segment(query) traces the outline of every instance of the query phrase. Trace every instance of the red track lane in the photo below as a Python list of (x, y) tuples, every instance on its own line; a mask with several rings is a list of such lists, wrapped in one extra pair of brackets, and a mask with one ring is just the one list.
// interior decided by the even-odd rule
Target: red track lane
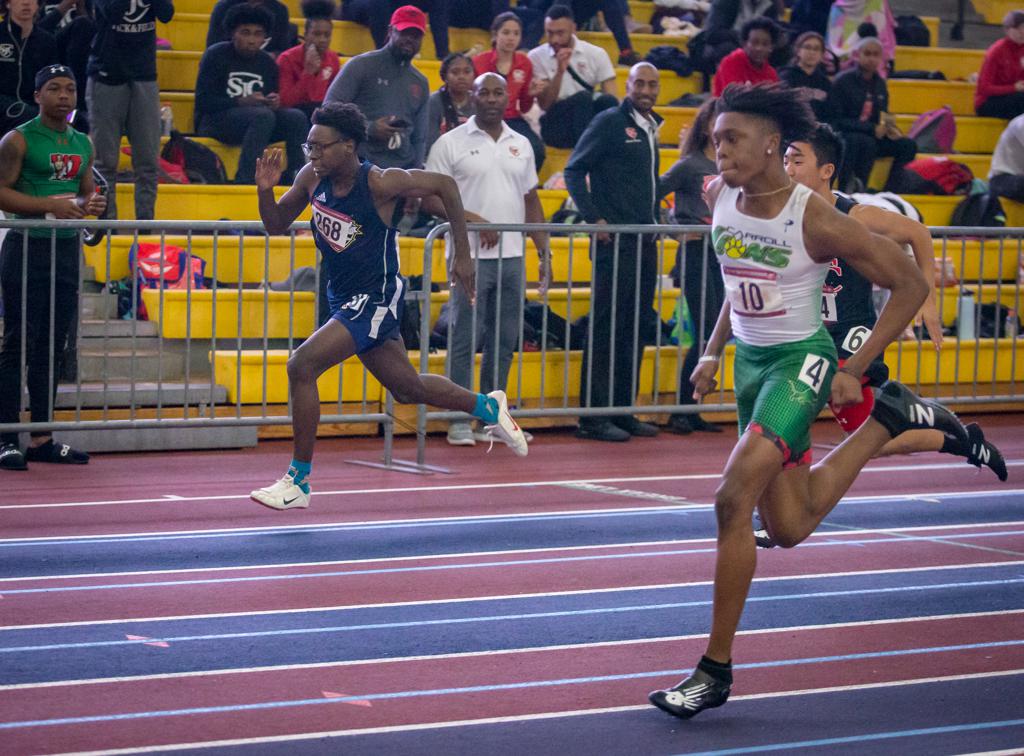
[[(692, 553), (693, 546), (651, 547), (650, 551), (682, 551), (661, 556), (629, 556), (617, 559), (513, 564), (499, 569), (468, 566), (439, 573), (435, 571), (336, 575), (294, 580), (160, 586), (63, 593), (8, 594), (3, 597), (5, 628), (23, 625), (238, 612), (272, 611), (399, 602), (458, 599), (548, 592), (636, 587), (674, 582), (709, 581), (713, 575), (714, 561), (706, 551)], [(760, 553), (758, 577), (798, 576), (821, 573), (961, 565), (1018, 560), (1016, 555), (921, 540), (898, 541), (864, 546), (832, 546)], [(1020, 536), (978, 538), (986, 547), (1019, 548)], [(451, 562), (509, 562), (524, 558), (520, 553), (494, 557), (456, 558)], [(367, 566), (356, 564), (304, 570), (356, 573)], [(136, 582), (134, 576), (95, 581), (122, 584)], [(610, 547), (605, 553), (633, 553), (637, 547)], [(396, 567), (409, 568), (415, 562), (395, 562)], [(429, 560), (426, 564), (433, 566), (444, 560)], [(956, 530), (942, 536), (955, 537)], [(378, 562), (374, 568), (387, 566)]]
[[(68, 686), (0, 692), (4, 722), (322, 698), (324, 690), (355, 696), (401, 691), (456, 688), (611, 675), (625, 675), (680, 668), (700, 657), (703, 639), (677, 641), (643, 641), (621, 645), (390, 663), (371, 663), (278, 672), (260, 672), (82, 686)], [(373, 701), (371, 707), (340, 703), (258, 711), (187, 715), (161, 718), (27, 728), (3, 732), (10, 752), (100, 749), (387, 726), (640, 704), (648, 690), (678, 681), (672, 676), (501, 691), (452, 694)], [(764, 662), (1022, 639), (1019, 615), (997, 616), (875, 624), (857, 627), (786, 630), (742, 636), (738, 643), (745, 664)], [(997, 648), (788, 665), (740, 671), (734, 694), (744, 695), (1024, 669), (1024, 645)]]

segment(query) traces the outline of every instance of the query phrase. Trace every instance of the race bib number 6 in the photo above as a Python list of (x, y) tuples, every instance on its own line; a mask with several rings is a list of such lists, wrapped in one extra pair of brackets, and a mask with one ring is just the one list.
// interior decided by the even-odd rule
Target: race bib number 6
[(852, 354), (857, 352), (871, 335), (872, 331), (868, 328), (864, 326), (855, 326), (848, 331), (842, 343), (842, 349)]
[(752, 270), (726, 266), (723, 269), (726, 292), (732, 312), (742, 316), (763, 318), (782, 315), (786, 313), (781, 290), (777, 283), (777, 276), (774, 272)]

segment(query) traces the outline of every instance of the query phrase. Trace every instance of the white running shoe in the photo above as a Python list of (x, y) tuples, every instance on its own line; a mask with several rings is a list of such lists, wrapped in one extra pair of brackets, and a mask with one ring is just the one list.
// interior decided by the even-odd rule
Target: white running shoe
[(469, 422), (457, 422), (451, 422), (448, 428), (447, 435), (447, 444), (455, 446), (473, 446), (476, 442), (475, 435)]
[(507, 399), (505, 391), (497, 390), (488, 394), (489, 398), (495, 399), (498, 403), (498, 423), (485, 426), (485, 431), (498, 440), (503, 442), (511, 448), (516, 455), (523, 457), (528, 455), (528, 446), (522, 430), (509, 413)]
[(268, 507), (279, 510), (284, 510), (302, 508), (308, 508), (312, 491), (307, 493), (294, 483), (294, 479), (291, 475), (287, 474), (272, 485), (251, 492), (250, 496), (255, 501)]
[[(477, 442), (486, 443), (493, 442), (494, 438), (490, 433), (484, 430), (482, 427), (473, 430), (473, 437)], [(535, 437), (528, 431), (522, 428), (524, 438), (528, 445), (532, 443)]]

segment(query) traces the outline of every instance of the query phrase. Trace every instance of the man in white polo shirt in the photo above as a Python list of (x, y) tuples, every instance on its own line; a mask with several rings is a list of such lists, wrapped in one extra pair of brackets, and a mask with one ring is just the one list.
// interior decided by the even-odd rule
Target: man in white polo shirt
[[(536, 191), (537, 179), (533, 152), (528, 140), (507, 126), (502, 119), (509, 98), (505, 78), (495, 73), (485, 73), (475, 80), (471, 96), (476, 114), (464, 124), (442, 135), (432, 146), (425, 169), (451, 176), (458, 186), (469, 223), (544, 223), (542, 208)], [(505, 389), (513, 354), (519, 340), (525, 287), (523, 234), (512, 232), (481, 232), (470, 234), (471, 253), (477, 262), (476, 309), (461, 288), (451, 288), (452, 327), (448, 355), (451, 380), (464, 387), (471, 386), (477, 333), (483, 333), (483, 355), (479, 386)], [(540, 290), (545, 291), (550, 277), (550, 251), (547, 233), (530, 233), (540, 256)], [(449, 425), (448, 442), (454, 445), (472, 445), (480, 438), (466, 421), (456, 421)], [(424, 209), (440, 216), (438, 203), (426, 203)]]
[(529, 51), (535, 83), (544, 87), (537, 95), (537, 102), (545, 112), (540, 121), (542, 139), (548, 146), (572, 149), (596, 113), (617, 105), (615, 72), (607, 52), (602, 48), (577, 38), (573, 13), (566, 5), (553, 5), (546, 12), (544, 24), (547, 42)]

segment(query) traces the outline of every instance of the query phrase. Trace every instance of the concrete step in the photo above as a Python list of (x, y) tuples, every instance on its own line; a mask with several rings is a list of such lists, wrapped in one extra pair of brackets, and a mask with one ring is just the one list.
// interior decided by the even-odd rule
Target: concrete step
[(117, 296), (105, 291), (99, 292), (81, 292), (80, 297), (81, 304), (80, 309), (82, 318), (92, 320), (117, 319)]
[(82, 431), (63, 431), (55, 435), (60, 441), (89, 452), (127, 452), (236, 448), (253, 447), (257, 445), (257, 426), (225, 427), (210, 428), (102, 429)]
[(79, 327), (79, 335), (81, 339), (90, 338), (101, 339), (105, 336), (109, 338), (122, 337), (132, 337), (133, 333), (137, 339), (141, 337), (147, 337), (151, 338), (157, 336), (157, 325), (150, 321), (144, 321), (111, 319), (107, 320), (99, 319), (83, 319)]
[(156, 349), (137, 349), (133, 352), (130, 347), (118, 348), (109, 348), (105, 351), (88, 346), (79, 349), (79, 374), (82, 382), (95, 382), (104, 380), (127, 379), (135, 381), (180, 381), (184, 375), (184, 355), (166, 350), (161, 355)]
[(117, 381), (105, 385), (101, 382), (85, 382), (79, 386), (75, 384), (62, 384), (57, 388), (56, 409), (74, 409), (80, 407), (84, 409), (118, 408), (129, 407), (133, 401), (136, 407), (155, 407), (159, 404), (166, 407), (181, 407), (187, 403), (190, 407), (207, 407), (211, 404), (224, 404), (227, 400), (227, 390), (222, 386), (213, 386), (212, 393), (209, 383), (191, 381), (186, 389), (185, 383), (178, 381), (166, 381), (160, 384), (148, 381), (132, 383)]

